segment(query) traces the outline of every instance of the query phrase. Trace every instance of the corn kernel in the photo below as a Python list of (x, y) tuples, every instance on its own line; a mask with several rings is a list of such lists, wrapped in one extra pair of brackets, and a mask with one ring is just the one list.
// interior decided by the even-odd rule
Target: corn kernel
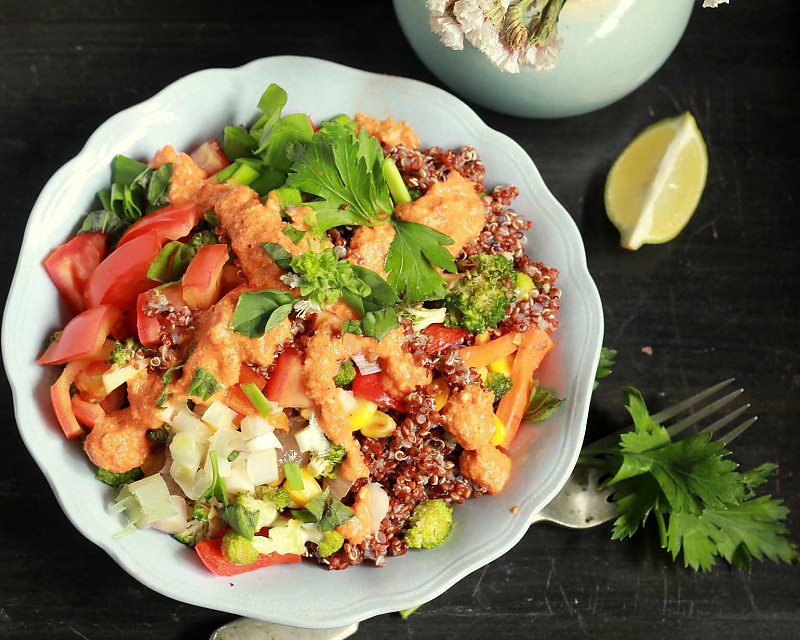
[(432, 370), (428, 370), (427, 373), (427, 380), (426, 384), (431, 384), (433, 381), (433, 372)]
[(294, 490), (289, 488), (288, 482), (284, 482), (283, 487), (288, 492), (293, 503), (299, 507), (304, 506), (320, 493), (322, 490), (316, 479), (309, 474), (306, 467), (301, 468), (301, 475), (304, 485), (302, 490)]
[(440, 378), (432, 383), (435, 389), (434, 394), (435, 406), (435, 410), (439, 411), (443, 408), (447, 401), (449, 396), (449, 388), (446, 382), (443, 378)]
[(481, 378), (483, 382), (487, 382), (486, 381), (488, 377), (488, 368), (484, 366), (477, 369), (477, 371)]
[(507, 432), (505, 424), (494, 414), (495, 430), (494, 435), (490, 441), (492, 445), (498, 446), (505, 440)]
[(301, 409), (300, 412), (301, 417), (303, 417), (306, 421), (310, 420), (311, 413), (311, 409)]
[(504, 374), (510, 377), (512, 372), (514, 357), (513, 355), (508, 355), (495, 361), (488, 365), (489, 370), (498, 373)]
[(374, 415), (377, 410), (377, 405), (374, 403), (360, 396), (356, 396), (356, 405), (349, 417), (352, 431), (357, 431), (367, 424)]
[(530, 296), (530, 291), (535, 288), (534, 280), (524, 272), (517, 272), (516, 279), (516, 288), (518, 291), (518, 300), (527, 300)]
[(482, 345), (488, 343), (490, 340), (490, 336), (488, 332), (484, 332), (475, 336), (474, 343), (476, 345)]
[(368, 423), (361, 428), (361, 433), (365, 436), (372, 438), (380, 438), (387, 437), (393, 433), (397, 426), (395, 421), (388, 415), (381, 411), (376, 411)]

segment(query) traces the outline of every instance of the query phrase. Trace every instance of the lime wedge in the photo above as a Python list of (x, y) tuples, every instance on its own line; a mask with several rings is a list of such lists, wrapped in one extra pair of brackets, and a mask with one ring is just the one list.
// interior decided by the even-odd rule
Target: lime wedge
[(620, 233), (622, 247), (635, 251), (643, 244), (658, 244), (667, 242), (677, 236), (695, 212), (706, 183), (708, 160), (705, 142), (692, 115), (687, 112), (679, 116), (662, 120), (648, 127), (633, 140), (615, 162), (608, 175), (605, 187), (605, 205), (608, 217)]

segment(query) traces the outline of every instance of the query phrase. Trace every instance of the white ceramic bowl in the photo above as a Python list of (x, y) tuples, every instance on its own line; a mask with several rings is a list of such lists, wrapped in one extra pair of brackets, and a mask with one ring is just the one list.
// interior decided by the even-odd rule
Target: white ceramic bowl
[[(137, 580), (162, 594), (184, 602), (289, 625), (318, 628), (342, 625), (419, 604), (437, 596), (458, 580), (508, 551), (525, 534), (531, 517), (556, 494), (572, 470), (582, 442), (603, 329), (601, 303), (595, 286), (588, 273), (582, 241), (574, 222), (547, 189), (528, 154), (510, 138), (486, 126), (464, 103), (444, 91), (417, 81), (368, 73), (320, 60), (291, 56), (260, 59), (237, 69), (209, 69), (178, 80), (151, 99), (117, 114), (98, 128), (78, 155), (61, 168), (45, 186), (31, 213), (4, 316), (2, 334), (3, 359), (13, 391), (17, 423), (24, 442), (49, 481), (67, 517), (90, 540), (100, 546)], [(220, 133), (224, 124), (249, 122), (261, 92), (272, 81), (286, 88), (290, 98), (285, 112), (309, 112), (316, 120), (361, 111), (377, 117), (392, 116), (412, 123), (424, 145), (475, 146), (488, 167), (487, 184), (508, 183), (518, 185), (521, 194), (514, 207), (533, 221), (528, 247), (535, 257), (561, 270), (559, 285), (564, 292), (555, 347), (538, 375), (568, 401), (553, 419), (539, 425), (522, 428), (513, 449), (514, 472), (507, 489), (498, 496), (470, 500), (455, 509), (455, 531), (443, 547), (388, 559), (386, 568), (359, 566), (332, 573), (310, 562), (275, 567), (233, 578), (217, 578), (202, 567), (193, 552), (161, 533), (149, 529), (118, 540), (111, 538), (121, 523), (106, 513), (114, 492), (95, 480), (80, 446), (63, 438), (51, 409), (48, 390), (57, 370), (35, 364), (45, 337), (69, 317), (40, 263), (50, 250), (66, 239), (90, 206), (95, 193), (109, 183), (111, 160), (119, 153), (147, 159), (166, 142), (184, 150)]]

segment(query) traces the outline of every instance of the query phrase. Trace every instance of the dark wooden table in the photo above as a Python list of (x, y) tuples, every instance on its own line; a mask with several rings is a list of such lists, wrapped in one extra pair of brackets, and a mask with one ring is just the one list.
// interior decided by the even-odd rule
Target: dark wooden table
[[(489, 125), (512, 136), (530, 152), (551, 190), (578, 222), (586, 243), (590, 269), (600, 289), (606, 318), (606, 343), (621, 351), (615, 373), (595, 394), (589, 428), (597, 432), (623, 425), (622, 386), (635, 384), (657, 408), (724, 378), (736, 375), (762, 422), (736, 443), (736, 457), (747, 466), (769, 459), (780, 464), (780, 472), (769, 488), (793, 509), (788, 523), (800, 540), (800, 450), (797, 431), (800, 412), (800, 349), (796, 324), (800, 312), (798, 98), (800, 91), (797, 33), (800, 11), (793, 2), (732, 0), (731, 7), (695, 12), (683, 41), (663, 68), (637, 92), (601, 112), (561, 121), (528, 121), (477, 109)], [(388, 2), (152, 2), (145, 0), (0, 0), (0, 171), (4, 194), (0, 215), (6, 247), (0, 254), (3, 291), (9, 286), (23, 229), (37, 194), (51, 174), (78, 151), (95, 128), (109, 116), (148, 97), (185, 74), (212, 66), (230, 67), (272, 54), (310, 55), (377, 72), (408, 76), (439, 84), (417, 60), (400, 33)], [(799, 569), (759, 563), (750, 574), (721, 567), (701, 576), (671, 562), (650, 530), (625, 543), (611, 542), (609, 527), (573, 533), (544, 525), (533, 528), (511, 552), (454, 586), (407, 621), (391, 614), (364, 622), (358, 637), (481, 638), (787, 638), (800, 636)], [(0, 638), (203, 638), (232, 616), (174, 602), (140, 585), (71, 527), (16, 432), (9, 387), (2, 385), (2, 420), (6, 430), (0, 471), (0, 495), (7, 522), (0, 530), (3, 569), (0, 584)], [(694, 113), (708, 144), (711, 167), (702, 204), (684, 232), (670, 244), (625, 253), (602, 208), (602, 187), (609, 165), (632, 137), (651, 122), (689, 109)]]

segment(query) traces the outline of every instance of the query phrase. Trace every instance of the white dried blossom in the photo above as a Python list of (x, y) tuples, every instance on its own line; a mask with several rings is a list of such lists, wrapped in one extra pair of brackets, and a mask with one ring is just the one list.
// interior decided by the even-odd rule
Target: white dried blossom
[(519, 73), (520, 70), (519, 65), (520, 52), (515, 49), (511, 49), (501, 41), (498, 41), (497, 46), (491, 50), (485, 52), (493, 64), (503, 71), (511, 73)]
[(301, 277), (295, 273), (286, 273), (280, 276), (280, 280), (292, 289), (299, 288), (302, 281)]
[(440, 16), (444, 15), (447, 9), (449, 4), (451, 4), (452, 0), (426, 0), (426, 6), (433, 16)]
[(729, 0), (704, 0), (702, 7), (705, 8), (715, 8), (722, 4), (729, 4)]
[(443, 15), (431, 15), (430, 20), (430, 25), (433, 32), (437, 34), (444, 45), (455, 50), (463, 50), (463, 45), (464, 33), (459, 23), (449, 16)]
[(321, 309), (319, 304), (310, 300), (298, 300), (294, 305), (294, 309), (296, 312), (298, 317), (305, 319), (309, 315), (320, 313)]
[(524, 56), (524, 63), (538, 71), (548, 71), (553, 69), (562, 49), (563, 39), (558, 37), (543, 47), (538, 47), (534, 45), (527, 47)]

